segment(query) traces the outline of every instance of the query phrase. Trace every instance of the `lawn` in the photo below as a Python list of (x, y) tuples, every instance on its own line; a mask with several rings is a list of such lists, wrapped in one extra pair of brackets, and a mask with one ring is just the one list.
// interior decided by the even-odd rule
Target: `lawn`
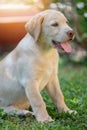
[(33, 116), (21, 117), (15, 116), (17, 115), (11, 116), (7, 115), (0, 111), (0, 130), (87, 130), (87, 63), (86, 65), (87, 61), (82, 64), (72, 64), (68, 62), (65, 62), (65, 60), (60, 59), (59, 69), (59, 73), (60, 83), (63, 93), (65, 97), (66, 104), (71, 108), (76, 110), (78, 112), (76, 115), (65, 113), (58, 114), (60, 113), (58, 113), (56, 108), (51, 100), (45, 91), (45, 89), (42, 93), (42, 95), (46, 103), (47, 109), (49, 113), (54, 120), (54, 122), (45, 124), (38, 123)]

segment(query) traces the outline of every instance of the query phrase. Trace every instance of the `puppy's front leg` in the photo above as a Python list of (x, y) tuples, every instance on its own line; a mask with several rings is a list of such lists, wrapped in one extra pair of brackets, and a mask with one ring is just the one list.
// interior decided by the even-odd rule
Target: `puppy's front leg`
[(37, 121), (44, 122), (48, 122), (52, 121), (51, 117), (49, 116), (46, 110), (46, 107), (44, 102), (40, 94), (38, 87), (36, 83), (32, 83), (24, 89), (26, 90), (25, 91), (31, 105), (35, 116), (37, 120)]
[(69, 109), (66, 105), (64, 101), (64, 97), (60, 88), (59, 82), (56, 74), (54, 74), (51, 79), (47, 86), (46, 87), (47, 91), (53, 100), (58, 109), (59, 112), (63, 112), (62, 111), (71, 113), (75, 111)]

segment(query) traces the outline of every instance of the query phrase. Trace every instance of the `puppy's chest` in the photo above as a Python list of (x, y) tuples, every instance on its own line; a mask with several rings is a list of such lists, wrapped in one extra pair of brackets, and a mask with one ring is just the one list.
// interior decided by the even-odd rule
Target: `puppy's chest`
[(37, 62), (35, 67), (36, 67), (35, 79), (37, 80), (39, 86), (38, 86), (41, 91), (46, 85), (48, 83), (53, 71), (54, 66), (53, 68), (53, 63), (48, 61), (43, 62), (39, 61), (38, 64)]

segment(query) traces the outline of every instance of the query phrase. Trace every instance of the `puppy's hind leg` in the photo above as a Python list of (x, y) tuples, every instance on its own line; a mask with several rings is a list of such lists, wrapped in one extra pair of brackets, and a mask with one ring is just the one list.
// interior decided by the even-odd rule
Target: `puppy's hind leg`
[(4, 112), (8, 114), (13, 115), (15, 114), (19, 116), (23, 116), (30, 115), (34, 115), (34, 113), (30, 111), (26, 110), (19, 109), (14, 107), (15, 106), (10, 106), (6, 107), (1, 107), (1, 110), (2, 108)]

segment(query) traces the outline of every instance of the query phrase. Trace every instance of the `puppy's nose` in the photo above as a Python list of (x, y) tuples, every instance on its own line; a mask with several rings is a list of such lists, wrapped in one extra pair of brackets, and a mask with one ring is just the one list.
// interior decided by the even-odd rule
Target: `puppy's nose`
[(68, 36), (70, 40), (72, 40), (74, 36), (74, 31), (73, 30), (69, 30), (67, 33)]

